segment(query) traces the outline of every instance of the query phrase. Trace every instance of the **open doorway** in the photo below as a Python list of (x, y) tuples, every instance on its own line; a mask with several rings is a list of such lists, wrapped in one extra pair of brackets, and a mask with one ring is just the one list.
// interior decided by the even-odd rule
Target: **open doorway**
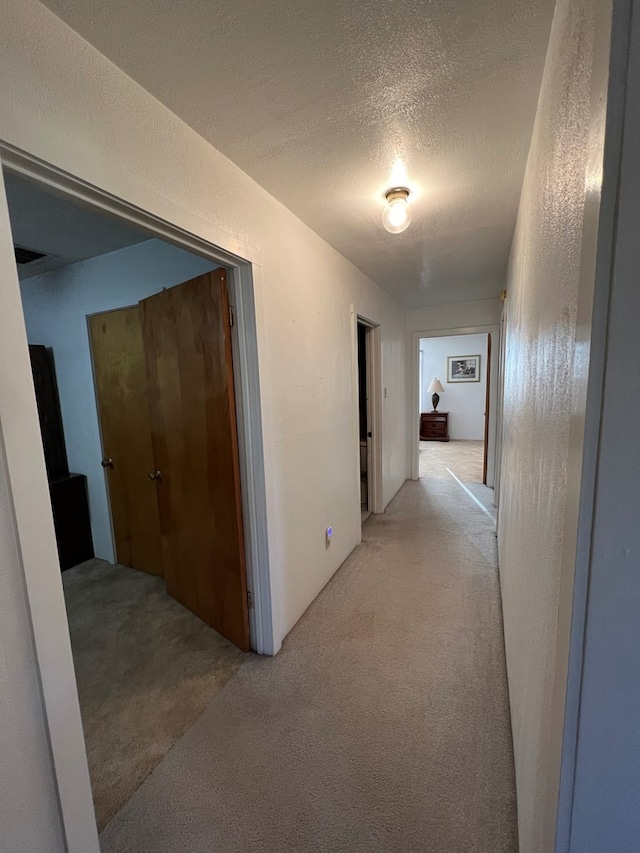
[(453, 478), (463, 483), (487, 485), (490, 425), (491, 375), (491, 357), (492, 337), (490, 333), (421, 338), (419, 342), (419, 476), (426, 479), (449, 480)]
[(356, 340), (355, 367), (357, 410), (357, 428), (359, 469), (361, 522), (364, 523), (371, 513), (380, 513), (384, 511), (380, 477), (382, 465), (381, 430), (382, 417), (381, 406), (382, 390), (381, 386), (380, 349), (380, 326), (354, 314)]
[(371, 513), (372, 509), (371, 468), (372, 464), (371, 443), (372, 435), (371, 412), (369, 389), (370, 384), (369, 349), (368, 337), (370, 333), (370, 327), (358, 319), (357, 328), (358, 389), (359, 458), (360, 466), (360, 496), (361, 522), (365, 521)]
[[(245, 556), (231, 328), (226, 269), (215, 261), (181, 249), (12, 174), (4, 174), (30, 352), (70, 634), (98, 827), (104, 827), (245, 659), (250, 639)], [(226, 494), (216, 494), (216, 488), (226, 478)], [(135, 530), (146, 534), (141, 548)]]

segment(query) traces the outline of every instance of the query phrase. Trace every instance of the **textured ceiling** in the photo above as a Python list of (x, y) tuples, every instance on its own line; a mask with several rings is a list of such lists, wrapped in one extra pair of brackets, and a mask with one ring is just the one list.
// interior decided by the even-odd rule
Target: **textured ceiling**
[(48, 256), (18, 269), (20, 279), (26, 279), (67, 265), (126, 247), (150, 239), (148, 234), (125, 226), (106, 215), (93, 212), (41, 189), (35, 185), (12, 174), (4, 173), (4, 179), (14, 244), (44, 253)]
[[(534, 117), (554, 5), (553, 0), (274, 0), (268, 3), (245, 0), (46, 0), (48, 7), (288, 207), (368, 275), (408, 306), (463, 301), (496, 296), (502, 288)], [(384, 189), (400, 181), (412, 189), (413, 222), (402, 235), (387, 235), (380, 223)]]

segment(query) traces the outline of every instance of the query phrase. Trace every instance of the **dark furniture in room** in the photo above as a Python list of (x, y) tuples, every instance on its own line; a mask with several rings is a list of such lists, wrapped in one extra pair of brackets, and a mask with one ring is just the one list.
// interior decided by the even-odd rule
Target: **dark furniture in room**
[(45, 458), (60, 565), (62, 571), (94, 557), (89, 511), (86, 476), (69, 472), (52, 350), (40, 345), (30, 345), (29, 349)]
[(49, 479), (67, 477), (69, 473), (56, 378), (52, 350), (40, 345), (30, 345), (29, 350), (37, 404), (47, 474)]
[(427, 441), (449, 441), (448, 422), (448, 412), (433, 411), (428, 413), (421, 413), (420, 418), (420, 440)]
[(67, 477), (49, 481), (49, 486), (60, 564), (63, 571), (94, 557), (88, 502), (86, 476), (79, 474), (70, 473)]

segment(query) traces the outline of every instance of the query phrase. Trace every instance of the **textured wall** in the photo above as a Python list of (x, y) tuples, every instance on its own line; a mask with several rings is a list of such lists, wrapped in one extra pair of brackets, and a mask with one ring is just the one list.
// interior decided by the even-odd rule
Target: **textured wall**
[(93, 538), (96, 555), (111, 562), (115, 560), (105, 475), (100, 463), (102, 455), (86, 315), (134, 304), (144, 298), (216, 267), (215, 263), (188, 253), (157, 240), (151, 240), (25, 280), (21, 286), (28, 342), (53, 347), (63, 423), (70, 470), (87, 476)]
[[(281, 633), (286, 633), (360, 538), (356, 445), (354, 435), (351, 308), (381, 325), (383, 381), (389, 392), (384, 402), (384, 497), (387, 502), (406, 478), (404, 325), (405, 312), (387, 295), (230, 162), (39, 3), (29, 0), (4, 4), (2, 8), (2, 73), (7, 85), (0, 92), (0, 133), (5, 140), (191, 231), (237, 252), (247, 245), (261, 258), (259, 332), (262, 393), (268, 404), (272, 480), (268, 485), (273, 501), (270, 527), (284, 588)], [(334, 535), (331, 549), (324, 549), (324, 528), (333, 522)]]
[(417, 332), (433, 330), (440, 331), (468, 327), (500, 324), (502, 308), (499, 298), (471, 302), (407, 309), (407, 331), (412, 332)]
[[(11, 0), (0, 5), (0, 74), (0, 138), (162, 218), (240, 254), (248, 247), (257, 262), (255, 280), (266, 464), (270, 556), (276, 581), (276, 640), (285, 635), (361, 538), (352, 310), (381, 324), (382, 378), (389, 395), (383, 400), (384, 501), (388, 502), (407, 477), (406, 364), (405, 312), (386, 294), (242, 172), (35, 0)], [(26, 348), (16, 347), (10, 355), (0, 388), (0, 415), (11, 409), (17, 419), (28, 408), (19, 378), (28, 372)], [(69, 804), (80, 803), (69, 824), (83, 832), (89, 830), (81, 759), (67, 778)], [(60, 614), (60, 578), (45, 562), (33, 567), (42, 594)], [(15, 436), (21, 455), (20, 474), (38, 480), (42, 463), (28, 455), (33, 430), (25, 430), (24, 447)], [(14, 299), (0, 312), (0, 340), (8, 328), (20, 328), (23, 319)], [(48, 780), (49, 753), (36, 748), (30, 759), (34, 773)], [(34, 538), (49, 519), (39, 503), (32, 515)], [(14, 645), (30, 642), (24, 625), (12, 629)], [(324, 532), (329, 523), (335, 528), (331, 548), (325, 549)], [(62, 726), (66, 717), (62, 699), (55, 719)], [(33, 427), (36, 410), (29, 409), (24, 416)], [(20, 572), (19, 565), (12, 561), (11, 571)]]
[[(449, 434), (451, 439), (474, 440), (484, 440), (485, 423), (487, 350), (487, 335), (473, 335), (426, 338), (420, 340), (422, 379), (422, 400), (421, 411), (427, 412), (432, 410), (431, 395), (427, 389), (434, 377), (439, 378), (445, 390), (439, 405), (439, 410), (449, 412)], [(450, 356), (480, 354), (480, 382), (447, 383), (447, 358)]]
[[(639, 733), (640, 681), (640, 586), (637, 575), (640, 562), (640, 526), (637, 519), (640, 502), (640, 443), (637, 436), (640, 413), (640, 379), (633, 368), (640, 358), (638, 271), (640, 267), (640, 158), (640, 23), (637, 3), (624, 0), (615, 4), (607, 116), (607, 148), (605, 161), (594, 311), (594, 331), (601, 343), (600, 357), (591, 360), (588, 414), (597, 427), (586, 435), (593, 448), (584, 465), (596, 488), (587, 509), (593, 516), (584, 561), (578, 561), (576, 579), (576, 617), (573, 625), (568, 710), (576, 713), (573, 721), (568, 714), (563, 782), (574, 783), (570, 826), (564, 826), (558, 853), (636, 853), (640, 848), (640, 742)], [(573, 697), (575, 683), (581, 688)], [(569, 760), (575, 748), (575, 762)]]
[[(576, 345), (585, 206), (585, 185), (588, 179), (598, 185), (602, 161), (603, 129), (592, 138), (592, 123), (601, 120), (601, 110), (592, 110), (592, 75), (596, 38), (607, 40), (607, 31), (595, 31), (595, 12), (599, 0), (559, 0), (554, 21), (510, 263), (508, 282), (502, 481), (499, 520), (499, 538), (505, 633), (515, 755), (521, 853), (546, 853), (553, 850), (559, 770), (559, 734), (562, 728), (570, 599), (561, 602), (562, 588), (571, 584), (575, 556), (574, 499), (580, 483), (580, 465), (569, 464), (576, 424), (584, 420), (585, 363), (589, 347)], [(593, 170), (587, 174), (588, 154)]]

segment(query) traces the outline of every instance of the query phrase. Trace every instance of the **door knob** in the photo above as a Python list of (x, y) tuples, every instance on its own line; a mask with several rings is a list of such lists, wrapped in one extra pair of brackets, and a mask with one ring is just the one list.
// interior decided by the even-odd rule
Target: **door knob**
[(151, 481), (156, 481), (161, 482), (162, 480), (161, 472), (158, 470), (154, 471), (156, 472), (150, 473), (148, 475), (148, 479)]
[(109, 468), (113, 469), (113, 462), (112, 458), (108, 457), (106, 457), (101, 460), (101, 466), (104, 468)]

